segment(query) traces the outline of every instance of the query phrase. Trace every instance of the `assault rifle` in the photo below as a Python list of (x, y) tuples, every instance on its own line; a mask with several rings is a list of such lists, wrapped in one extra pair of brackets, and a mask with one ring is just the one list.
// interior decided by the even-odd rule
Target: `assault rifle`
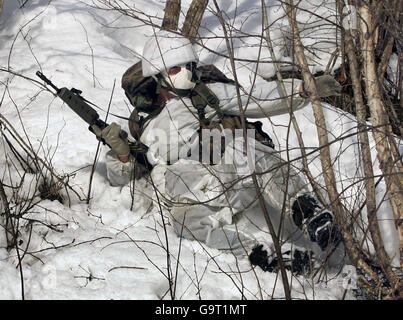
[[(87, 123), (89, 124), (89, 130), (95, 134), (91, 126), (95, 125), (101, 129), (107, 128), (108, 124), (99, 118), (99, 114), (89, 105), (90, 102), (85, 99), (81, 96), (82, 91), (74, 88), (70, 89), (64, 87), (60, 89), (53, 84), (48, 78), (39, 71), (37, 71), (36, 75), (56, 91), (58, 97), (59, 97), (77, 114)], [(148, 150), (148, 147), (142, 143), (137, 141), (135, 142), (128, 141), (129, 148), (132, 155), (142, 164), (146, 164), (146, 161), (144, 155)], [(127, 141), (128, 133), (122, 129), (119, 136), (125, 141)], [(105, 140), (98, 136), (97, 135), (97, 139), (106, 144)]]

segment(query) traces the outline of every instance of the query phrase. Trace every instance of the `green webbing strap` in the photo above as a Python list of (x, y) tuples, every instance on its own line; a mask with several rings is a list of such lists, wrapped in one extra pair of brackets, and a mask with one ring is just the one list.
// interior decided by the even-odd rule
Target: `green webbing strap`
[(220, 102), (216, 95), (203, 83), (201, 81), (197, 81), (195, 88), (193, 89), (193, 93), (191, 97), (192, 102), (194, 106), (197, 110), (199, 115), (200, 120), (205, 124), (208, 124), (209, 120), (205, 118), (205, 107), (208, 105), (214, 109), (217, 113), (220, 119), (224, 116), (220, 108), (219, 104)]
[[(189, 97), (191, 100), (193, 105), (196, 109), (198, 113), (199, 120), (204, 124), (208, 124), (210, 122), (205, 117), (205, 107), (208, 105), (217, 111), (217, 113), (220, 119), (222, 118), (223, 114), (219, 106), (220, 101), (217, 97), (204, 83), (199, 80), (196, 82), (196, 86), (190, 90), (185, 90), (173, 88), (161, 75), (157, 75), (158, 81), (156, 92), (158, 95), (162, 86), (166, 86), (167, 90), (171, 91), (181, 97)], [(163, 107), (162, 107), (148, 114), (146, 118), (142, 119), (142, 124), (151, 119), (160, 113)]]

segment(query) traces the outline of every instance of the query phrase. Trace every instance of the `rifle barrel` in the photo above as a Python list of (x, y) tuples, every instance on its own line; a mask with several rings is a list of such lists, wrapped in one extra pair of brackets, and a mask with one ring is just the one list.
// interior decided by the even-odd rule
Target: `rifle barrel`
[[(95, 109), (92, 108), (80, 95), (81, 91), (73, 88), (70, 90), (64, 87), (60, 89), (53, 84), (44, 74), (37, 70), (36, 75), (55, 90), (56, 90), (58, 96), (83, 120), (90, 125), (89, 130), (95, 134), (91, 126), (94, 125), (98, 126), (101, 130), (107, 127), (109, 125), (100, 119), (98, 114)], [(148, 147), (140, 142), (132, 143), (134, 142), (128, 142), (131, 152), (134, 156), (138, 153), (144, 153), (148, 151)], [(121, 129), (120, 136), (124, 141), (127, 141), (128, 133)], [(146, 163), (145, 159), (140, 159), (140, 163), (142, 161)], [(97, 137), (102, 141), (105, 143), (104, 139)]]
[(55, 86), (44, 74), (39, 71), (37, 71), (36, 74), (39, 78), (43, 80), (46, 84), (50, 86), (58, 93), (60, 92), (60, 89)]

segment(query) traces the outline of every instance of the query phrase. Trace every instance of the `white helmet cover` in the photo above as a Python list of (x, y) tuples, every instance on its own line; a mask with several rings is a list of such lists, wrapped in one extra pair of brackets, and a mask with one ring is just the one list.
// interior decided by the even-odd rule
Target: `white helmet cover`
[(170, 69), (172, 67), (198, 61), (198, 57), (190, 41), (185, 37), (164, 30), (160, 30), (147, 41), (144, 47), (142, 61), (142, 69), (144, 77), (155, 75)]

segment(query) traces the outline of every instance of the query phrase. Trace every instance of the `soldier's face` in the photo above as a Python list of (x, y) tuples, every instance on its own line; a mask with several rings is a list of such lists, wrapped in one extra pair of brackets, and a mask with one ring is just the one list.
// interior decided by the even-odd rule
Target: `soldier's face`
[(180, 66), (175, 66), (169, 69), (168, 74), (170, 76), (174, 75), (180, 72), (183, 67), (185, 67), (187, 70), (192, 71), (192, 65), (193, 64), (189, 63), (188, 64)]
[(192, 65), (193, 64), (189, 63), (185, 65), (183, 65), (175, 66), (169, 69), (167, 74), (164, 75), (165, 81), (174, 88), (179, 89), (186, 90), (193, 89), (195, 85), (195, 84), (192, 80), (193, 73), (192, 72)]

